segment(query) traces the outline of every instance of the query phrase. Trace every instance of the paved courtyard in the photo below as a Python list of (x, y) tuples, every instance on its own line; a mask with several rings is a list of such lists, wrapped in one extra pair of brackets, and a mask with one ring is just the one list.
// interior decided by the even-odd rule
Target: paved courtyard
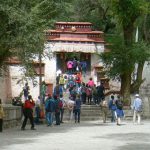
[(4, 132), (0, 134), (0, 150), (34, 150), (32, 149), (39, 150), (150, 150), (150, 121), (143, 121), (143, 125), (135, 125), (131, 122), (123, 122), (123, 126), (116, 126), (116, 124), (108, 123), (104, 124), (99, 121), (94, 121), (92, 122), (82, 122), (79, 124), (69, 123), (65, 123), (60, 126), (47, 127), (46, 125), (42, 125), (36, 126), (37, 130), (33, 131), (29, 130), (31, 126), (27, 126), (27, 131), (21, 131), (19, 127), (11, 129), (4, 130)]

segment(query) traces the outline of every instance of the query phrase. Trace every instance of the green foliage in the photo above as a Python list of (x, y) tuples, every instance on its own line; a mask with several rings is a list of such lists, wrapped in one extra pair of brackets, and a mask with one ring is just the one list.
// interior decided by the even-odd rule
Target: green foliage
[(75, 0), (73, 4), (74, 4), (74, 11), (75, 13), (74, 18), (78, 21), (85, 21), (93, 23), (94, 29), (103, 30), (101, 31), (108, 32), (113, 32), (113, 30), (112, 30), (115, 26), (114, 24), (113, 17), (109, 17), (111, 16), (110, 1), (112, 0), (94, 0), (96, 1), (90, 0)]
[(142, 14), (146, 13), (148, 10), (148, 2), (147, 4), (146, 0), (112, 0), (112, 4), (113, 14), (118, 17), (117, 18), (119, 21), (123, 26), (127, 26), (132, 23)]
[(150, 45), (146, 43), (143, 41), (138, 43), (134, 43), (132, 46), (128, 47), (124, 44), (123, 38), (119, 36), (114, 36), (113, 34), (113, 37), (106, 38), (113, 44), (111, 44), (107, 47), (112, 50), (111, 51), (106, 53), (102, 53), (101, 56), (102, 59), (108, 71), (107, 73), (109, 77), (114, 78), (112, 79), (117, 78), (121, 75), (127, 72), (132, 72), (134, 69), (136, 63), (144, 62), (150, 58)]
[(12, 56), (16, 56), (21, 60), (23, 65), (28, 69), (33, 60), (36, 56), (36, 54), (37, 54), (41, 53), (44, 47), (44, 42), (45, 38), (44, 29), (48, 28), (54, 21), (53, 20), (59, 15), (58, 6), (60, 5), (60, 1), (50, 0), (13, 0), (14, 1), (9, 0), (5, 0), (0, 3), (0, 23), (1, 21), (0, 28), (0, 66), (1, 70), (3, 65), (6, 59)]

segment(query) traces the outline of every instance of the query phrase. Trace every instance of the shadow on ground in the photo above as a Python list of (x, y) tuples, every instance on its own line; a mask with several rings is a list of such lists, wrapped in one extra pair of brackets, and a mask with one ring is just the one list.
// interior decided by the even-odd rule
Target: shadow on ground
[(87, 127), (102, 126), (106, 126), (111, 124), (96, 123), (84, 122), (83, 122), (75, 124), (74, 122), (71, 123), (66, 123), (62, 124), (59, 126), (47, 127), (46, 124), (38, 125), (36, 125), (37, 130), (30, 130), (30, 125), (27, 125), (25, 131), (21, 131), (20, 128), (20, 126), (16, 128), (11, 129), (7, 129), (2, 133), (0, 133), (0, 149), (3, 148), (4, 148), (9, 145), (13, 145), (17, 144), (18, 145), (19, 143), (21, 147), (21, 144), (28, 144), (33, 143), (42, 136), (45, 136), (47, 134), (54, 134), (52, 133), (56, 134), (54, 135), (61, 134), (71, 131), (76, 130), (76, 128), (81, 127)]

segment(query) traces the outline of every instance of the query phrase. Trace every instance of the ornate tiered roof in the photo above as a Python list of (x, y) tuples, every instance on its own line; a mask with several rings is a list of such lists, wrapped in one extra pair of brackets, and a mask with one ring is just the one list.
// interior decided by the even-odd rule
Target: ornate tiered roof
[[(88, 53), (103, 52), (104, 50), (104, 43), (105, 45), (104, 36), (103, 38), (104, 33), (101, 31), (93, 31), (92, 26), (92, 24), (88, 22), (56, 22), (55, 25), (55, 30), (47, 30), (45, 31), (46, 37), (46, 39), (49, 44), (46, 45), (46, 50), (48, 47), (50, 48), (52, 52), (81, 52)], [(53, 44), (50, 44), (51, 43)]]

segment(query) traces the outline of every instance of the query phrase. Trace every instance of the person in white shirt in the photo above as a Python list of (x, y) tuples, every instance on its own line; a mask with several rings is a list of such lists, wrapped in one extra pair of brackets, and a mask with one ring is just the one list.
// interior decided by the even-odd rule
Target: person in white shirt
[(135, 100), (134, 98), (132, 109), (133, 107), (133, 114), (134, 112), (133, 117), (133, 123), (136, 123), (136, 115), (138, 119), (137, 118), (137, 123), (140, 124), (141, 123), (141, 119), (142, 107), (142, 101), (140, 97), (139, 98), (139, 94), (136, 94), (135, 96)]
[(75, 103), (73, 100), (69, 100), (67, 103), (67, 107), (69, 112), (69, 120), (71, 121), (73, 118), (73, 111)]
[(37, 124), (41, 123), (39, 122), (40, 116), (40, 107), (41, 103), (40, 96), (38, 96), (38, 98), (35, 103), (35, 115), (36, 115), (35, 119), (35, 123)]

